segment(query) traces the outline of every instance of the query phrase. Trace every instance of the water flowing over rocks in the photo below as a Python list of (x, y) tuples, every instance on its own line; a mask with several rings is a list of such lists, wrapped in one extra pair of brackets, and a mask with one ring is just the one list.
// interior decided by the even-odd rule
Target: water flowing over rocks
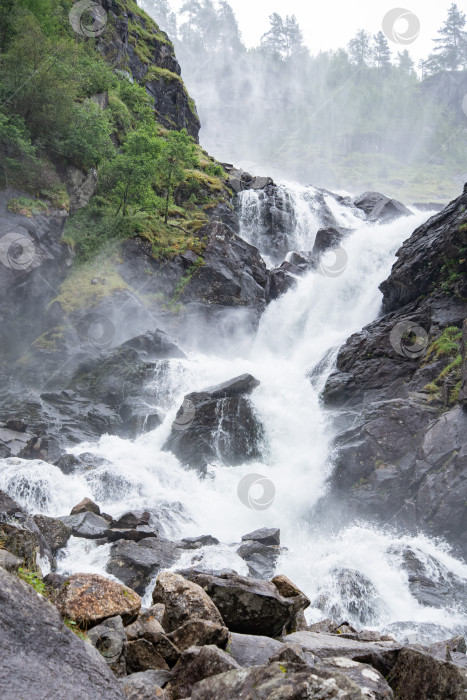
[[(421, 527), (427, 533), (442, 535), (465, 551), (465, 410), (461, 407), (462, 369), (465, 365), (465, 346), (461, 339), (466, 314), (464, 260), (460, 259), (459, 268), (447, 281), (443, 260), (456, 255), (465, 243), (464, 227), (466, 192), (418, 229), (399, 251), (398, 258), (387, 281), (382, 283), (384, 316), (351, 337), (339, 351), (336, 370), (330, 375), (323, 393), (326, 404), (340, 410), (335, 420), (340, 433), (336, 439), (333, 460), (335, 468), (331, 481), (335, 494), (345, 501), (350, 513), (388, 523), (400, 522), (411, 531)], [(413, 358), (403, 344), (393, 345), (394, 329), (412, 327), (422, 340)], [(451, 360), (435, 349), (446, 335), (447, 328), (461, 338), (451, 347)], [(448, 375), (449, 365), (456, 353), (460, 371)], [(451, 398), (459, 382), (458, 399)], [(450, 287), (452, 296), (446, 296)]]
[(259, 458), (261, 454), (262, 427), (255, 415), (248, 397), (260, 383), (250, 375), (243, 375), (220, 385), (187, 395), (173, 423), (171, 435), (165, 445), (165, 449), (171, 450), (185, 465), (202, 470), (210, 461), (218, 459), (231, 466), (242, 464), (246, 461), (252, 461)]

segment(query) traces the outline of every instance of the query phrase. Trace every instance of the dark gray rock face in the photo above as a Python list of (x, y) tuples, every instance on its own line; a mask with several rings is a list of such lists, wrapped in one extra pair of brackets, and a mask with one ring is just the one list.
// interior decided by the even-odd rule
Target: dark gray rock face
[(183, 572), (184, 577), (201, 586), (210, 597), (221, 614), (226, 625), (230, 631), (245, 634), (255, 634), (274, 637), (279, 635), (284, 628), (301, 608), (305, 607), (302, 600), (298, 598), (286, 598), (279, 594), (278, 590), (274, 584), (270, 582), (247, 578), (234, 573), (219, 573), (218, 575), (189, 570)]
[(0, 684), (3, 700), (17, 700), (22, 697), (43, 697), (46, 688), (47, 697), (68, 698), (72, 700), (79, 700), (85, 697), (91, 700), (123, 700), (124, 696), (115, 678), (104, 661), (92, 646), (83, 642), (63, 624), (57, 610), (29, 586), (0, 568), (0, 635), (3, 661), (0, 670)]
[(391, 199), (380, 193), (374, 192), (367, 192), (354, 199), (354, 205), (358, 208), (365, 212), (368, 220), (378, 222), (386, 223), (402, 216), (411, 216), (412, 212), (401, 203), (396, 200)]
[[(399, 250), (397, 260), (388, 279), (380, 285), (383, 295), (383, 309), (387, 312), (394, 311), (424, 295), (429, 294), (447, 282), (447, 289), (460, 298), (466, 298), (467, 272), (467, 263), (460, 253), (467, 243), (467, 229), (462, 225), (466, 223), (465, 210), (467, 202), (467, 186), (463, 194), (417, 229)], [(445, 267), (446, 261), (452, 259), (459, 261), (454, 267)]]
[(216, 304), (224, 306), (247, 307), (260, 311), (264, 309), (266, 301), (267, 270), (266, 266), (257, 249), (243, 240), (228, 226), (220, 222), (212, 222), (201, 230), (200, 235), (206, 236), (206, 248), (203, 257), (205, 263), (196, 270), (179, 299), (183, 302), (199, 301), (208, 304)]
[(274, 545), (267, 545), (257, 541), (245, 541), (237, 550), (238, 556), (245, 560), (248, 566), (250, 576), (254, 578), (269, 580), (274, 576), (276, 568), (276, 563), (281, 550), (280, 546)]
[(203, 392), (195, 392), (186, 396), (173, 425), (171, 434), (163, 448), (172, 451), (185, 465), (203, 470), (209, 462), (219, 459), (232, 467), (259, 458), (261, 450), (262, 427), (254, 413), (250, 402), (247, 397), (260, 383), (250, 375), (243, 375), (225, 383), (208, 389)]
[(176, 544), (167, 540), (154, 537), (148, 537), (138, 542), (123, 540), (119, 540), (112, 546), (106, 570), (141, 595), (144, 594), (146, 587), (157, 573), (171, 566), (178, 559), (179, 551)]
[(77, 537), (81, 537), (89, 539), (97, 539), (105, 537), (109, 527), (109, 523), (102, 517), (90, 511), (74, 515), (66, 516), (60, 518), (61, 522), (70, 529), (72, 534)]

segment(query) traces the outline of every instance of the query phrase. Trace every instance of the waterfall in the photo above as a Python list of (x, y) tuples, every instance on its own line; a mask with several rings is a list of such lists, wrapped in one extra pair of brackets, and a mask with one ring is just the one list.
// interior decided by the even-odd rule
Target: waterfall
[[(403, 536), (356, 522), (337, 532), (330, 532), (314, 518), (314, 507), (325, 491), (330, 468), (329, 453), (333, 436), (330, 416), (320, 403), (320, 395), (340, 344), (378, 316), (382, 299), (377, 287), (388, 275), (400, 245), (428, 216), (421, 212), (385, 225), (370, 224), (344, 199), (318, 190), (290, 185), (281, 185), (274, 193), (248, 191), (239, 195), (237, 205), (241, 226), (240, 235), (258, 248), (270, 265), (278, 264), (290, 250), (312, 250), (317, 230), (330, 224), (349, 229), (342, 245), (346, 257), (338, 273), (334, 275), (336, 252), (324, 254), (319, 268), (300, 276), (295, 287), (267, 307), (251, 344), (225, 356), (192, 351), (187, 359), (170, 361), (161, 406), (166, 416), (161, 426), (133, 442), (106, 435), (96, 444), (81, 444), (71, 450), (75, 455), (88, 452), (105, 459), (102, 465), (87, 473), (64, 476), (56, 466), (16, 459), (3, 460), (0, 486), (32, 511), (64, 516), (84, 495), (96, 499), (103, 510), (115, 516), (129, 509), (151, 507), (159, 511), (166, 536), (174, 538), (210, 534), (218, 538), (222, 544), (197, 550), (197, 565), (215, 569), (226, 567), (247, 575), (247, 567), (230, 543), (239, 542), (242, 535), (259, 527), (280, 527), (283, 550), (276, 570), (294, 580), (314, 602), (306, 614), (311, 622), (324, 618), (323, 609), (358, 625), (408, 634), (416, 624), (435, 625), (441, 638), (467, 624), (467, 615), (456, 608), (455, 600), (447, 600), (444, 610), (419, 604), (410, 592), (408, 576), (400, 561), (403, 547), (416, 551), (432, 575), (467, 585), (467, 566), (454, 558), (447, 547), (424, 536)], [(182, 466), (173, 454), (162, 450), (184, 395), (227, 380), (248, 372), (261, 382), (250, 398), (264, 427), (263, 460), (231, 468), (220, 463), (210, 464), (205, 478)], [(90, 541), (72, 539), (59, 564), (59, 572), (104, 571), (109, 546), (98, 547)], [(251, 484), (250, 500), (260, 499), (266, 483), (271, 485), (272, 502), (265, 510), (252, 507), (237, 495), (240, 481), (252, 473), (262, 477)], [(356, 611), (354, 590), (360, 586), (365, 599), (365, 615)], [(335, 573), (346, 569), (354, 584), (346, 587)], [(192, 553), (188, 552), (172, 568), (189, 565)]]

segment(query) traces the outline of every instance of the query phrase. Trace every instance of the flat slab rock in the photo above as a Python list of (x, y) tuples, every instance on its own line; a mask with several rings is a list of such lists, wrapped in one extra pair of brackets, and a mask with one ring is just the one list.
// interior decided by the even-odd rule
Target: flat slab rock
[(49, 602), (34, 591), (32, 587), (0, 568), (0, 647), (2, 651), (2, 662), (0, 666), (0, 686), (2, 700), (19, 700), (23, 698), (81, 700), (123, 700), (125, 697), (116, 679), (99, 653), (89, 644), (85, 643), (65, 627), (56, 608)]
[(390, 641), (384, 642), (364, 642), (346, 638), (336, 635), (305, 631), (300, 631), (290, 634), (283, 638), (288, 643), (294, 643), (298, 644), (303, 648), (313, 653), (320, 658), (333, 657), (347, 657), (353, 659), (357, 659), (357, 657), (366, 655), (372, 652), (379, 652), (396, 651), (400, 649), (401, 645)]

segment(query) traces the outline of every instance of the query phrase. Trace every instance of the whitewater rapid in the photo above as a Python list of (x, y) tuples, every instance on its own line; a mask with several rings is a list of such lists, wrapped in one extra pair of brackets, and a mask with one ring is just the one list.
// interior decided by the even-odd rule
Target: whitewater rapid
[[(402, 569), (395, 549), (407, 544), (431, 565), (433, 577), (448, 575), (467, 581), (467, 566), (453, 557), (447, 546), (423, 536), (410, 537), (355, 522), (339, 532), (327, 532), (313, 519), (313, 508), (325, 491), (330, 468), (331, 417), (322, 406), (319, 397), (340, 346), (350, 336), (377, 317), (382, 302), (378, 286), (388, 275), (399, 247), (428, 216), (419, 212), (386, 225), (374, 225), (363, 221), (360, 213), (326, 196), (326, 201), (338, 224), (355, 230), (342, 244), (343, 253), (327, 253), (319, 270), (298, 278), (296, 287), (267, 307), (256, 334), (247, 345), (240, 343), (238, 357), (232, 351), (228, 357), (188, 350), (188, 359), (170, 361), (170, 374), (166, 377), (165, 420), (160, 427), (133, 442), (106, 435), (97, 443), (78, 445), (71, 451), (77, 455), (88, 451), (111, 462), (84, 475), (65, 476), (57, 467), (40, 462), (6, 459), (0, 471), (0, 486), (31, 511), (57, 516), (66, 514), (84, 496), (92, 497), (106, 513), (116, 516), (132, 508), (152, 507), (159, 510), (167, 537), (175, 538), (211, 534), (224, 544), (196, 550), (196, 564), (212, 569), (230, 568), (247, 575), (247, 565), (234, 551), (243, 534), (260, 527), (280, 527), (283, 550), (276, 569), (290, 577), (313, 600), (322, 593), (342, 607), (350, 621), (354, 620), (347, 601), (340, 600), (333, 573), (340, 568), (357, 570), (370, 580), (376, 592), (371, 627), (379, 630), (398, 622), (431, 623), (454, 632), (467, 625), (467, 615), (452, 604), (444, 610), (420, 605), (410, 592), (407, 573)], [(261, 382), (250, 398), (265, 429), (264, 461), (235, 467), (211, 464), (204, 479), (192, 470), (184, 469), (173, 454), (162, 450), (185, 394), (223, 382), (248, 371)], [(104, 572), (110, 545), (97, 547), (92, 541), (73, 538), (58, 564), (59, 572)], [(311, 250), (321, 220), (308, 204), (310, 189), (288, 185), (298, 223), (290, 244), (299, 249)], [(275, 499), (263, 511), (255, 508), (264, 493), (260, 483), (252, 487), (247, 505), (238, 493), (239, 482), (248, 474), (257, 474), (271, 482)], [(244, 193), (244, 205), (251, 213), (242, 217), (244, 239), (253, 242), (255, 193)], [(193, 551), (188, 551), (172, 568), (182, 568), (192, 563)], [(310, 622), (323, 619), (323, 612), (312, 606), (306, 613)], [(318, 366), (313, 381), (308, 376)]]

